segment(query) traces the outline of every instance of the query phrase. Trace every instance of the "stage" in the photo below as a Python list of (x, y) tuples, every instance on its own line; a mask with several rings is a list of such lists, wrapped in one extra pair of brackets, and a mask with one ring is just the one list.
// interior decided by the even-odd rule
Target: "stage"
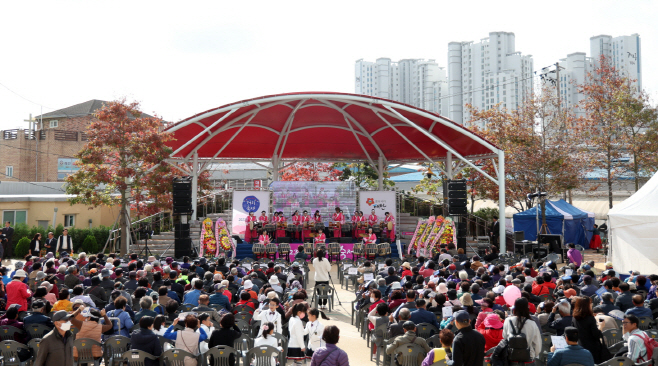
[[(237, 244), (236, 259), (243, 259), (247, 257), (256, 258), (252, 251), (252, 245), (244, 243), (242, 244)], [(352, 259), (352, 255), (354, 243), (340, 243), (341, 247), (341, 253), (340, 260), (348, 259)], [(298, 248), (304, 244), (302, 243), (290, 243), (291, 250), (290, 255), (290, 260), (293, 261), (295, 256), (298, 252)], [(398, 258), (399, 256), (397, 246), (394, 242), (391, 245), (391, 258)], [(278, 253), (277, 256), (278, 259)]]

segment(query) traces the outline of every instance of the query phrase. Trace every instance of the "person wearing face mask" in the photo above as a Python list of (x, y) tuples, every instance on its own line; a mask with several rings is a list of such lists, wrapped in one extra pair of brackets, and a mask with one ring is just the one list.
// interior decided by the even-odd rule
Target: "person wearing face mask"
[(55, 313), (52, 318), (55, 328), (45, 335), (39, 345), (39, 351), (34, 362), (34, 366), (50, 366), (73, 365), (74, 361), (73, 354), (73, 337), (70, 331), (71, 325), (70, 319), (75, 315), (62, 310)]
[[(162, 347), (157, 335), (153, 332), (154, 322), (154, 318), (150, 316), (142, 316), (139, 321), (140, 328), (132, 332), (131, 337), (131, 349), (144, 351), (158, 358), (162, 353)], [(146, 359), (144, 366), (159, 366), (159, 361)]]

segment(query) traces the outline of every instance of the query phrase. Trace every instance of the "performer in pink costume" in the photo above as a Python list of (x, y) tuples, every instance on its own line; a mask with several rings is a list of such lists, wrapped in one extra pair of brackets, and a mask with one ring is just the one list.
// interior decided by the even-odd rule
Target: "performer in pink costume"
[[(245, 222), (246, 226), (245, 231), (245, 240), (247, 243), (251, 243), (251, 239), (257, 237), (257, 233), (256, 226), (257, 219), (254, 215), (254, 211), (250, 211), (248, 216), (246, 217)], [(251, 230), (250, 227), (250, 222), (253, 222), (253, 227)]]

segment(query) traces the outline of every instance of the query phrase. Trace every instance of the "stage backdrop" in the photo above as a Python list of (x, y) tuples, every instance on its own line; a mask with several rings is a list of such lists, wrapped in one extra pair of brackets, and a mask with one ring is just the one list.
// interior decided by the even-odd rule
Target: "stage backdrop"
[(359, 194), (359, 210), (363, 212), (366, 218), (371, 214), (371, 210), (373, 209), (381, 222), (385, 217), (385, 212), (390, 212), (395, 218), (396, 214), (396, 199), (394, 191), (361, 191)]
[(295, 210), (299, 210), (300, 216), (306, 209), (311, 218), (318, 209), (326, 226), (331, 219), (335, 211), (335, 207), (340, 207), (348, 221), (356, 208), (356, 188), (353, 182), (334, 182), (312, 181), (275, 181), (270, 186), (273, 191), (273, 210), (283, 212), (284, 216), (289, 220)]
[(232, 235), (238, 235), (242, 238), (244, 238), (245, 228), (245, 219), (248, 215), (249, 211), (253, 211), (256, 217), (260, 216), (260, 211), (265, 211), (269, 214), (269, 192), (265, 191), (233, 191), (233, 198), (232, 229), (231, 231)]

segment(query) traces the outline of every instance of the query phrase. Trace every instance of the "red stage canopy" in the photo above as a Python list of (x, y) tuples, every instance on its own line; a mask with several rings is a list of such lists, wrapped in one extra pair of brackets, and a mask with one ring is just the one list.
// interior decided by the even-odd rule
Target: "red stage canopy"
[(439, 115), (415, 107), (376, 97), (350, 94), (322, 92), (306, 92), (266, 96), (237, 102), (202, 112), (166, 128), (176, 139), (168, 144), (174, 150), (173, 159), (189, 160), (197, 153), (199, 160), (210, 159), (216, 161), (237, 160), (270, 161), (275, 155), (280, 160), (327, 161), (368, 161), (374, 164), (381, 155), (386, 163), (424, 162), (445, 160), (450, 151), (454, 158), (463, 158), (469, 160), (498, 157), (497, 147), (465, 128)]

